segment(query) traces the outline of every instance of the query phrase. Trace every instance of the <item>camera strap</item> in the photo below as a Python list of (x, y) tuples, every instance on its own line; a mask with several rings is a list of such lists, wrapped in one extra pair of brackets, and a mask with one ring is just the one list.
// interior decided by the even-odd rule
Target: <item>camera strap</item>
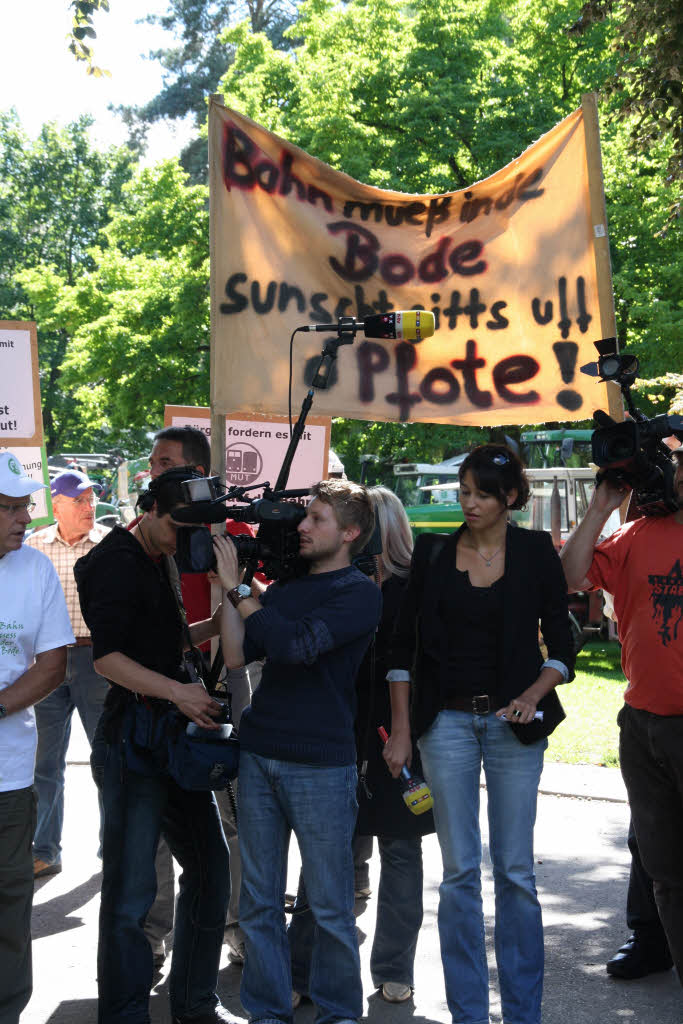
[(180, 576), (175, 561), (172, 556), (165, 555), (162, 559), (162, 563), (165, 575), (169, 584), (177, 605), (182, 625), (183, 635), (187, 649), (182, 652), (182, 663), (191, 683), (199, 683), (204, 686), (203, 675), (203, 667), (201, 654), (197, 648), (193, 645), (185, 608), (183, 603)]

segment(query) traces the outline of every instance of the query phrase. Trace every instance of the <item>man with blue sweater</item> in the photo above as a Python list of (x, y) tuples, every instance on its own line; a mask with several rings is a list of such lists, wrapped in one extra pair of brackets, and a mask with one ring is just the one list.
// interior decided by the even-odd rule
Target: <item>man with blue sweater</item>
[(358, 669), (381, 614), (381, 590), (350, 563), (353, 556), (364, 547), (374, 528), (373, 510), (364, 487), (347, 481), (329, 480), (315, 485), (305, 519), (299, 524), (300, 554), (308, 564), (308, 574), (284, 583), (274, 583), (257, 601), (240, 579), (235, 547), (225, 538), (215, 538), (219, 574), (226, 593), (221, 634), (225, 663), (232, 668), (258, 658), (266, 658), (261, 683), (240, 724), (240, 844), (243, 873), (239, 919), (246, 937), (246, 958), (240, 998), (253, 1024), (288, 1024), (293, 1016), (290, 958), (283, 911), (289, 839), (293, 829), (300, 847), (305, 884), (316, 925), (309, 991), (318, 1008), (317, 1024), (353, 1024), (363, 1013), (360, 965), (354, 915), (354, 876), (351, 843), (356, 818), (355, 681)]

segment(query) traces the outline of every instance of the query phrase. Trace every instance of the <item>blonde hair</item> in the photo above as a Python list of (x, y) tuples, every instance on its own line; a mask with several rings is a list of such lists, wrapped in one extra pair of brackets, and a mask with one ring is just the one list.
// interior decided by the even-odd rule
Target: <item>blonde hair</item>
[(399, 498), (390, 490), (383, 486), (368, 488), (368, 493), (379, 520), (383, 552), (380, 557), (387, 575), (394, 575), (404, 578), (408, 576), (413, 548), (413, 539), (407, 515)]

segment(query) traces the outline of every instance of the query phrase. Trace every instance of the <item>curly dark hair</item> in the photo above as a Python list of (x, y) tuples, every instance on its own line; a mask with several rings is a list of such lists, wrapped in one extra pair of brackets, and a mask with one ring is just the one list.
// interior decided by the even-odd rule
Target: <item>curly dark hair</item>
[(517, 496), (514, 502), (507, 507), (513, 510), (523, 508), (527, 503), (530, 493), (530, 487), (522, 463), (518, 457), (508, 446), (501, 444), (485, 444), (474, 449), (461, 464), (459, 471), (459, 479), (462, 484), (466, 472), (471, 471), (478, 488), (485, 493), (495, 496), (501, 504), (507, 506), (507, 495), (513, 490), (517, 490)]

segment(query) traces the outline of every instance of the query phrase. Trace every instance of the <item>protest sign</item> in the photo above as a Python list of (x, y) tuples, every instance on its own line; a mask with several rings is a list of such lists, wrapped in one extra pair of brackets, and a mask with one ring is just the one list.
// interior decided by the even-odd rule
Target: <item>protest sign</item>
[[(213, 99), (209, 119), (211, 211), (212, 343), (211, 404), (215, 415), (246, 408), (255, 413), (284, 413), (287, 408), (290, 334), (297, 326), (335, 324), (338, 318), (420, 308), (433, 311), (437, 328), (433, 337), (400, 343), (358, 336), (352, 346), (341, 348), (329, 390), (316, 392), (316, 411), (353, 418), (488, 425), (588, 418), (595, 407), (609, 408), (606, 388), (578, 372), (581, 365), (595, 358), (593, 343), (612, 331), (611, 288), (598, 281), (596, 250), (607, 245), (604, 214), (590, 176), (585, 110), (576, 110), (506, 167), (467, 189), (440, 195), (412, 195), (366, 186), (335, 170)], [(310, 383), (325, 334), (295, 335), (293, 401), (296, 406)]]
[(36, 330), (35, 323), (16, 321), (0, 321), (0, 379), (2, 383), (0, 390), (0, 440), (10, 445), (14, 442), (40, 446), (42, 440), (42, 422)]
[[(289, 443), (288, 419), (284, 416), (262, 416), (240, 413), (225, 416), (225, 481), (227, 486), (250, 486), (256, 483), (268, 482), (274, 486)], [(287, 484), (288, 489), (307, 488), (327, 475), (330, 432), (330, 419), (325, 417), (312, 416), (307, 419), (304, 431), (295, 455)], [(211, 439), (210, 409), (199, 407), (165, 406), (164, 426), (191, 426), (202, 431)], [(255, 498), (261, 492), (257, 489), (249, 493)]]

